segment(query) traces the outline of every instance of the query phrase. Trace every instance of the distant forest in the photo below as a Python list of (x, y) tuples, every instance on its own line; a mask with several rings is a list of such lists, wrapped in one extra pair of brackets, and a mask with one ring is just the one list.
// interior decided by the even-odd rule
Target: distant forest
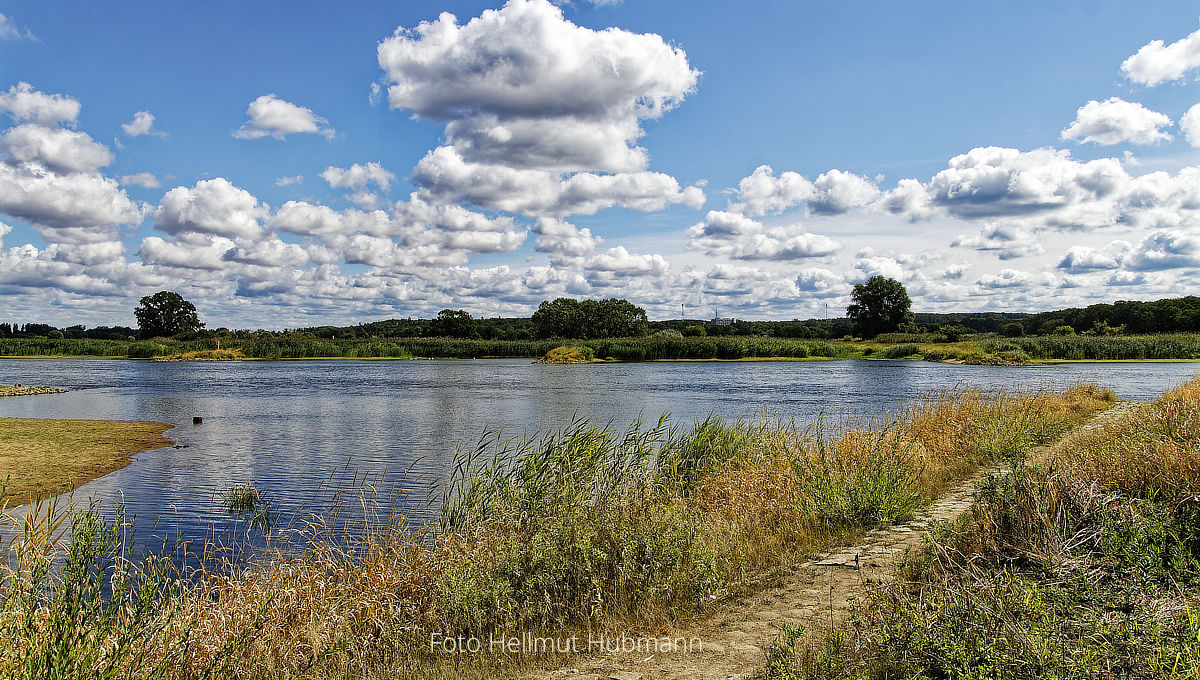
[[(1037, 313), (1001, 312), (965, 313), (916, 313), (913, 331), (957, 336), (974, 333), (999, 333), (1005, 335), (1051, 335), (1058, 334), (1121, 335), (1200, 332), (1200, 297), (1189, 296), (1148, 302), (1126, 301)], [(319, 326), (278, 331), (214, 329), (185, 333), (184, 340), (217, 337), (247, 338), (292, 333), (327, 339), (402, 338), (433, 337), (470, 337), (488, 340), (530, 340), (542, 337), (533, 318), (472, 318), (469, 323), (445, 324), (446, 312), (434, 319), (393, 319), (348, 326)], [(638, 328), (639, 334), (676, 333), (686, 336), (757, 336), (806, 339), (837, 339), (852, 334), (851, 320), (839, 318), (784, 321), (734, 321), (725, 325), (702, 319), (684, 319), (651, 321)], [(0, 323), (0, 338), (47, 338), (131, 340), (138, 336), (138, 329), (124, 326), (102, 326), (90, 328), (80, 325), (61, 328), (39, 323)]]

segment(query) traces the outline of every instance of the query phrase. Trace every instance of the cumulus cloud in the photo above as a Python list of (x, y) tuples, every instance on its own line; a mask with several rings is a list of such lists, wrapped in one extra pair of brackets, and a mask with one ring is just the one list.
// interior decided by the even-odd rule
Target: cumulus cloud
[(1114, 270), (1120, 268), (1133, 247), (1130, 243), (1120, 240), (1116, 240), (1101, 248), (1095, 248), (1080, 246), (1071, 247), (1056, 266), (1074, 274), (1102, 270)]
[(130, 175), (125, 175), (120, 177), (120, 184), (138, 186), (145, 188), (157, 188), (161, 187), (161, 183), (157, 177), (153, 174), (148, 172), (143, 172)]
[(959, 235), (950, 243), (951, 247), (969, 248), (983, 252), (993, 253), (1001, 260), (1006, 260), (1041, 254), (1045, 251), (1036, 237), (1031, 233), (1016, 226), (1005, 224), (992, 224), (984, 227), (978, 236)]
[(90, 136), (82, 132), (33, 124), (21, 124), (6, 131), (0, 138), (0, 151), (9, 163), (35, 162), (59, 173), (93, 172), (111, 163), (114, 157), (107, 147), (94, 141)]
[(707, 214), (705, 220), (688, 229), (689, 247), (702, 250), (711, 255), (747, 260), (771, 260), (782, 261), (831, 256), (842, 247), (840, 243), (828, 237), (804, 231), (801, 224), (767, 228), (757, 221), (736, 213), (712, 210)]
[(872, 182), (852, 173), (833, 169), (820, 175), (813, 185), (816, 193), (808, 201), (808, 208), (814, 215), (839, 215), (867, 205), (879, 196), (880, 191)]
[(7, 111), (15, 123), (27, 122), (50, 126), (61, 123), (74, 124), (78, 117), (81, 107), (80, 103), (73, 98), (60, 94), (46, 94), (35, 90), (28, 82), (19, 82), (0, 96), (0, 110)]
[(982, 276), (976, 282), (979, 287), (986, 289), (1011, 289), (1053, 285), (1053, 278), (1048, 275), (1037, 275), (1023, 271), (1011, 269), (1003, 269), (996, 273)]
[(59, 236), (73, 240), (96, 240), (112, 237), (118, 224), (139, 224), (143, 217), (143, 207), (130, 199), (114, 180), (92, 173), (57, 174), (36, 163), (23, 163), (16, 166), (0, 163), (0, 212), (29, 221), (40, 227), (53, 228)]
[(587, 259), (584, 263), (584, 269), (594, 272), (606, 272), (624, 276), (639, 275), (662, 275), (669, 269), (669, 262), (659, 254), (633, 254), (621, 245)]
[(1164, 82), (1181, 79), (1187, 72), (1200, 66), (1200, 29), (1174, 43), (1167, 45), (1160, 38), (1149, 42), (1122, 63), (1121, 69), (1126, 78), (1133, 82), (1152, 87), (1156, 86)]
[(487, 165), (465, 161), (454, 147), (439, 147), (426, 154), (415, 168), (413, 176), (426, 200), (442, 203), (450, 203), (462, 200), (484, 208), (535, 216), (563, 217), (574, 214), (592, 214), (601, 209), (616, 205), (644, 211), (660, 210), (672, 204), (683, 204), (698, 209), (706, 198), (698, 187), (681, 188), (677, 180), (669, 175), (652, 172), (605, 174), (582, 172), (565, 176), (554, 172), (516, 168), (505, 165)]
[(273, 184), (277, 187), (282, 187), (294, 185), (301, 183), (304, 180), (303, 175), (298, 175), (294, 176), (286, 176), (277, 178)]
[(813, 197), (816, 192), (812, 182), (798, 173), (789, 171), (775, 175), (771, 165), (760, 165), (750, 175), (739, 181), (737, 193), (737, 202), (729, 207), (734, 210), (756, 216), (777, 213), (797, 205)]
[(234, 241), (224, 236), (194, 233), (184, 233), (169, 241), (157, 236), (149, 236), (143, 239), (138, 252), (139, 256), (144, 263), (172, 268), (220, 271), (227, 269), (225, 254), (235, 246)]
[(243, 126), (232, 133), (234, 137), (241, 139), (256, 139), (269, 136), (282, 141), (290, 134), (318, 133), (330, 139), (336, 134), (334, 129), (328, 126), (327, 120), (315, 114), (312, 110), (281, 99), (274, 94), (266, 94), (257, 98), (250, 103), (247, 109), (248, 120)]
[(222, 177), (209, 180), (200, 180), (192, 187), (177, 187), (167, 192), (162, 198), (154, 215), (156, 228), (170, 234), (190, 232), (230, 237), (240, 236), (250, 238), (260, 238), (265, 232), (262, 222), (268, 215), (269, 209), (254, 196), (245, 190), (235, 186)]
[(618, 205), (638, 210), (658, 210), (674, 203), (697, 206), (705, 199), (698, 186), (681, 189), (674, 177), (646, 171), (649, 155), (636, 142), (643, 135), (642, 122), (670, 111), (694, 89), (699, 73), (691, 68), (683, 51), (666, 43), (660, 36), (613, 29), (595, 31), (564, 20), (561, 10), (546, 0), (511, 0), (502, 9), (486, 11), (463, 26), (448, 12), (411, 30), (401, 29), (379, 44), (378, 61), (386, 75), (390, 108), (411, 110), (416, 117), (444, 122), (447, 144), (431, 151), (419, 162), (413, 177), (427, 198), (438, 202), (467, 202), (486, 208), (537, 216), (562, 217)]
[(130, 123), (121, 124), (122, 129), (127, 136), (134, 137), (148, 135), (164, 136), (165, 133), (154, 129), (155, 116), (148, 111), (137, 111)]
[(1179, 126), (1185, 138), (1190, 145), (1195, 148), (1200, 148), (1200, 104), (1191, 106), (1188, 110), (1181, 118), (1179, 122)]
[(1103, 145), (1111, 145), (1126, 142), (1136, 144), (1152, 144), (1173, 138), (1161, 128), (1172, 125), (1172, 121), (1165, 115), (1143, 107), (1140, 103), (1128, 102), (1115, 96), (1103, 102), (1092, 100), (1078, 109), (1075, 120), (1061, 132), (1061, 138), (1081, 142), (1092, 142)]
[(1181, 268), (1200, 268), (1200, 231), (1193, 229), (1167, 229), (1153, 232), (1142, 239), (1124, 261), (1125, 268), (1137, 271), (1157, 271)]
[(592, 235), (591, 230), (586, 228), (580, 229), (566, 221), (550, 218), (539, 218), (535, 223), (532, 231), (537, 234), (536, 245), (537, 252), (547, 253), (554, 257), (581, 257), (591, 254), (604, 239)]
[(683, 51), (666, 43), (660, 36), (613, 29), (594, 31), (564, 20), (561, 9), (543, 0), (512, 0), (499, 10), (490, 10), (460, 26), (453, 14), (445, 13), (410, 30), (401, 29), (379, 44), (378, 59), (389, 80), (388, 95), (390, 107), (407, 109), (424, 118), (446, 122), (449, 142), (468, 160), (566, 172), (580, 170), (631, 171), (645, 168), (645, 152), (631, 143), (641, 134), (639, 120), (658, 117), (676, 106), (694, 87), (699, 73), (691, 68)]
[(795, 280), (797, 289), (811, 295), (829, 294), (836, 295), (844, 294), (846, 286), (845, 278), (826, 269), (820, 268), (805, 268), (799, 273)]
[(1068, 229), (1096, 228), (1137, 219), (1143, 207), (1129, 200), (1129, 193), (1139, 183), (1127, 173), (1120, 160), (1108, 157), (1087, 162), (1074, 161), (1067, 150), (1041, 148), (1026, 152), (1002, 147), (981, 147), (951, 158), (946, 169), (939, 172), (928, 182), (901, 181), (894, 190), (882, 194), (875, 207), (916, 220), (942, 215), (968, 220), (1001, 218), (1027, 221), (1029, 226)]
[(365, 164), (352, 164), (350, 168), (327, 167), (319, 176), (334, 188), (360, 189), (372, 184), (383, 190), (388, 190), (396, 178), (394, 174), (384, 168), (378, 162), (369, 162)]

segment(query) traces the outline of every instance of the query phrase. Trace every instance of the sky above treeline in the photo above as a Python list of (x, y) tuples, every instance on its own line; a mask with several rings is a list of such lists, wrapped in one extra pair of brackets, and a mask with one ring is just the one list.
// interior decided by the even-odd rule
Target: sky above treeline
[(476, 2), (0, 2), (0, 321), (131, 326), (138, 298), (165, 288), (192, 300), (209, 326), (282, 328), (434, 315), (445, 307), (479, 316), (527, 316), (545, 299), (624, 297), (647, 309), (650, 317), (781, 319), (841, 316), (853, 285), (879, 273), (904, 281), (918, 311), (1036, 311), (1117, 300), (1172, 297), (1200, 292), (1200, 9), (1192, 2), (746, 2), (607, 0)]

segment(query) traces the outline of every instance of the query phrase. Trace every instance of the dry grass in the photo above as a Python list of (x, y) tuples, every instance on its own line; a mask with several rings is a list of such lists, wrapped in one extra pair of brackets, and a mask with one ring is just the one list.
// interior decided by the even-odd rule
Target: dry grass
[(27, 503), (34, 499), (56, 495), (127, 465), (133, 455), (139, 452), (173, 444), (162, 434), (172, 426), (161, 423), (119, 421), (58, 420), (0, 418), (0, 481), (7, 480), (0, 498), (0, 503), (10, 505)]

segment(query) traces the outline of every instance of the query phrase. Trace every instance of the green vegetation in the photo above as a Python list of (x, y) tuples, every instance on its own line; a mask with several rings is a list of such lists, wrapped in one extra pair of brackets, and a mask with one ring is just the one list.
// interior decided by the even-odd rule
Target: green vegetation
[(223, 492), (220, 496), (220, 500), (223, 507), (232, 514), (240, 515), (253, 512), (259, 507), (261, 500), (258, 490), (248, 483), (232, 487)]
[(645, 310), (623, 299), (587, 300), (576, 300), (568, 298), (558, 298), (552, 301), (543, 301), (530, 319), (539, 338), (563, 338), (582, 339), (638, 337), (646, 334), (648, 325)]
[(183, 333), (200, 331), (205, 325), (200, 322), (194, 305), (176, 293), (168, 291), (161, 291), (152, 295), (142, 297), (138, 306), (133, 310), (139, 325), (141, 338), (167, 337)]
[(591, 347), (585, 346), (574, 345), (556, 347), (545, 354), (538, 362), (546, 364), (572, 364), (591, 363), (596, 361), (594, 351)]
[(1168, 335), (1117, 337), (1078, 336), (1074, 335), (1010, 338), (1000, 341), (984, 341), (983, 348), (990, 352), (1016, 350), (1023, 352), (1033, 359), (1090, 360), (1200, 359), (1200, 335)]
[(1008, 678), (1200, 678), (1200, 512), (1196, 495), (1200, 488), (1200, 380), (1194, 380), (1148, 406), (1072, 434), (1047, 451), (1017, 450), (1007, 472), (986, 480), (969, 515), (934, 532), (924, 552), (908, 559), (902, 580), (876, 591), (847, 628), (808, 642), (795, 630), (774, 645), (765, 678)]
[(876, 275), (863, 284), (855, 284), (852, 293), (852, 303), (846, 308), (847, 317), (853, 321), (855, 333), (865, 338), (872, 338), (880, 334), (899, 330), (904, 326), (913, 326), (914, 315), (910, 312), (911, 301), (903, 285), (898, 280)]
[[(275, 534), (261, 557), (237, 568), (163, 575), (167, 560), (127, 561), (121, 517), (103, 522), (93, 507), (71, 514), (41, 508), (26, 517), (6, 516), (9, 558), (0, 574), (0, 673), (6, 677), (351, 677), (460, 677), (466, 660), (430, 651), (431, 636), (562, 632), (634, 622), (664, 621), (707, 609), (731, 594), (753, 589), (772, 574), (867, 529), (903, 516), (1011, 446), (1044, 444), (1110, 403), (1112, 394), (1083, 385), (1058, 395), (986, 395), (971, 391), (944, 392), (924, 397), (882, 423), (797, 426), (788, 422), (707, 420), (688, 428), (662, 421), (618, 431), (578, 421), (556, 432), (522, 440), (488, 436), (477, 448), (456, 454), (452, 477), (439, 487), (436, 521), (417, 528), (406, 521), (409, 497), (367, 485), (356, 495), (346, 491), (330, 508)], [(488, 656), (494, 674), (508, 674), (522, 659)], [(368, 521), (347, 521), (347, 507), (359, 508)], [(94, 596), (116, 577), (113, 599)], [(49, 568), (65, 558), (72, 567), (61, 573)], [(190, 549), (205, 556), (219, 548), (193, 545)], [(864, 464), (879, 464), (884, 473), (864, 473)], [(60, 529), (73, 523), (82, 529), (68, 534)]]

